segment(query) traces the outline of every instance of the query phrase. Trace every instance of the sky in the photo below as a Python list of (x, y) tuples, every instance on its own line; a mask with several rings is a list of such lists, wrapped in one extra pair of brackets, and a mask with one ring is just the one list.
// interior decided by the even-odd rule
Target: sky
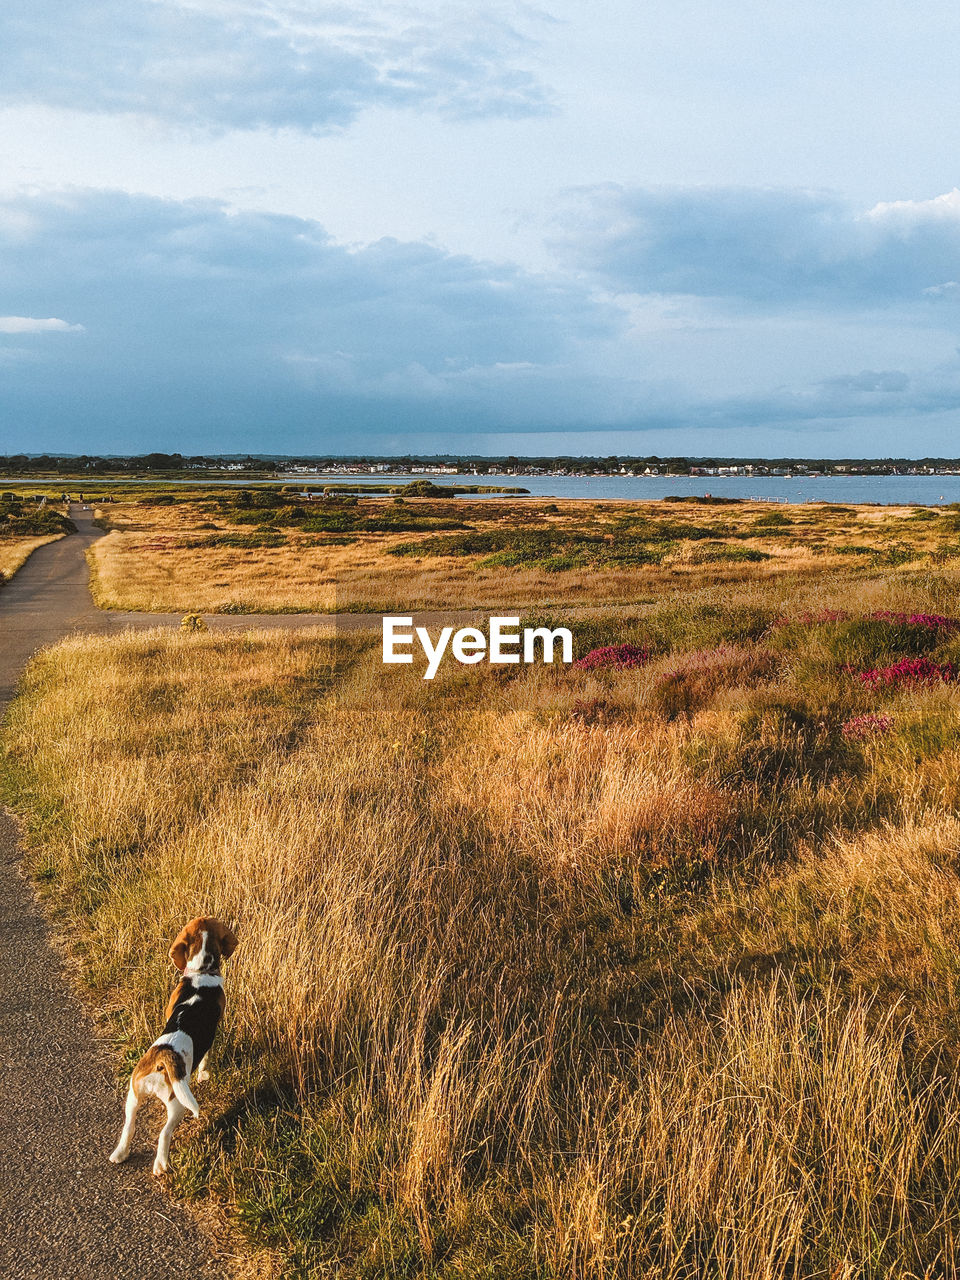
[(0, 452), (523, 453), (812, 456), (960, 456), (960, 96), (956, 92), (960, 8), (937, 0), (833, 2), (636, 0), (341, 5), (285, 0), (8, 0), (0, 8)]

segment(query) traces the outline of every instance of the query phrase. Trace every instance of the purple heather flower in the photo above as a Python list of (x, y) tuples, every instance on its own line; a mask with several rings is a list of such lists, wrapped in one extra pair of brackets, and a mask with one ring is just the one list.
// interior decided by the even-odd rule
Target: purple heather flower
[(952, 662), (938, 663), (926, 657), (905, 658), (896, 664), (882, 668), (874, 668), (857, 674), (857, 678), (864, 684), (874, 688), (893, 688), (905, 685), (918, 684), (928, 684), (953, 681), (956, 676), (956, 668)]
[(636, 668), (646, 665), (651, 658), (648, 649), (629, 643), (605, 646), (591, 651), (573, 664), (577, 669), (586, 670), (611, 669), (616, 670)]
[(844, 738), (851, 740), (863, 740), (883, 735), (889, 732), (893, 724), (893, 718), (890, 714), (874, 713), (867, 713), (853, 717), (842, 725), (841, 732)]

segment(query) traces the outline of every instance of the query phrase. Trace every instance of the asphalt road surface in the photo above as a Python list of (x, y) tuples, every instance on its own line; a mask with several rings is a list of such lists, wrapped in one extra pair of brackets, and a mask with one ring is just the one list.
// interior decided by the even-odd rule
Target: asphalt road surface
[[(122, 1101), (115, 1088), (107, 1052), (73, 992), (44, 915), (20, 870), (21, 854), (15, 822), (0, 811), (0, 1280), (169, 1280), (173, 1277), (223, 1276), (224, 1267), (189, 1215), (157, 1190), (150, 1171), (161, 1116), (143, 1111), (130, 1161), (119, 1167), (107, 1162), (122, 1125)], [(179, 625), (182, 615), (98, 611), (91, 598), (85, 551), (101, 534), (89, 513), (75, 504), (70, 511), (79, 533), (39, 548), (0, 593), (0, 716), (13, 698), (22, 670), (33, 653), (73, 632), (110, 633), (124, 629)], [(217, 629), (320, 627), (338, 631), (379, 627), (380, 615), (203, 615)], [(474, 611), (417, 615), (415, 622), (430, 626)]]
[[(10, 818), (0, 812), (0, 1275), (6, 1280), (169, 1280), (173, 1277), (223, 1276), (224, 1268), (190, 1217), (152, 1184), (150, 1139), (155, 1140), (161, 1117), (144, 1113), (129, 1163), (116, 1167), (106, 1160), (120, 1131), (122, 1112), (106, 1052), (74, 993), (52, 941), (48, 924), (21, 872), (17, 830)], [(75, 630), (112, 630), (116, 622), (95, 610), (89, 592), (84, 550), (98, 534), (87, 514), (73, 512), (81, 533), (39, 548), (0, 594), (0, 711), (5, 710), (25, 662), (35, 650)]]

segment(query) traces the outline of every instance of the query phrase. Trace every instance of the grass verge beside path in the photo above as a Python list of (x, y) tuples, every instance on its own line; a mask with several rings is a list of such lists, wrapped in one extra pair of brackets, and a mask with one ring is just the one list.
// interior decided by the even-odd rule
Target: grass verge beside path
[[(33, 872), (72, 935), (88, 981), (100, 993), (124, 1071), (153, 1036), (171, 978), (165, 948), (185, 918), (207, 910), (237, 923), (243, 943), (227, 969), (228, 1013), (198, 1125), (182, 1126), (174, 1152), (176, 1189), (198, 1197), (210, 1187), (255, 1239), (281, 1247), (295, 1276), (388, 1277), (667, 1280), (956, 1275), (960, 1208), (960, 819), (959, 584), (943, 575), (837, 588), (845, 607), (783, 618), (782, 600), (672, 601), (625, 635), (623, 619), (583, 624), (591, 646), (631, 639), (645, 654), (639, 666), (584, 669), (445, 667), (429, 686), (415, 670), (382, 667), (375, 641), (270, 633), (184, 635), (165, 631), (67, 640), (34, 660), (6, 727), (5, 794), (27, 821)], [(896, 670), (938, 675), (861, 682), (857, 672)]]
[(51, 542), (58, 540), (64, 534), (10, 539), (0, 539), (0, 586), (5, 581), (10, 579), (36, 549)]

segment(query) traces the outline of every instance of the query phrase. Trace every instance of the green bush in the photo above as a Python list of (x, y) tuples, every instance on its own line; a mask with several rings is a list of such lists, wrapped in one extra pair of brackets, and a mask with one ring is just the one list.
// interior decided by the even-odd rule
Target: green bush
[(699, 736), (692, 739), (684, 751), (689, 763), (721, 785), (756, 784), (766, 790), (807, 780), (823, 783), (842, 774), (856, 771), (862, 764), (860, 753), (843, 738), (839, 726), (818, 717), (804, 706), (782, 700), (752, 707), (739, 714), (733, 735), (706, 740)]
[(27, 499), (11, 493), (5, 493), (0, 499), (0, 538), (29, 537), (71, 533), (76, 531), (76, 526), (71, 520), (49, 505), (40, 505), (36, 499)]
[(466, 532), (457, 536), (433, 538), (414, 543), (402, 543), (389, 550), (392, 555), (421, 557), (442, 556), (460, 557), (483, 556), (481, 566), (537, 568), (552, 572), (589, 567), (616, 567), (658, 564), (676, 548), (672, 542), (657, 543), (634, 537), (550, 528), (538, 529), (510, 529)]
[(265, 548), (274, 548), (286, 545), (288, 540), (281, 532), (262, 532), (247, 534), (232, 534), (224, 533), (208, 538), (187, 540), (181, 545), (190, 549), (199, 549), (225, 547), (242, 549)]
[(813, 622), (801, 619), (772, 629), (768, 638), (769, 647), (794, 655), (796, 660), (805, 656), (837, 666), (846, 664), (859, 669), (885, 664), (900, 657), (929, 655), (950, 645), (952, 639), (945, 633), (925, 626), (911, 626), (900, 622), (867, 617)]
[(771, 558), (770, 554), (753, 547), (737, 546), (724, 543), (710, 543), (696, 547), (691, 556), (691, 564), (705, 564), (721, 562), (758, 562), (767, 560)]
[(404, 486), (403, 493), (411, 497), (427, 497), (448, 499), (456, 496), (454, 489), (448, 486), (439, 486), (427, 479), (420, 479), (412, 482)]

